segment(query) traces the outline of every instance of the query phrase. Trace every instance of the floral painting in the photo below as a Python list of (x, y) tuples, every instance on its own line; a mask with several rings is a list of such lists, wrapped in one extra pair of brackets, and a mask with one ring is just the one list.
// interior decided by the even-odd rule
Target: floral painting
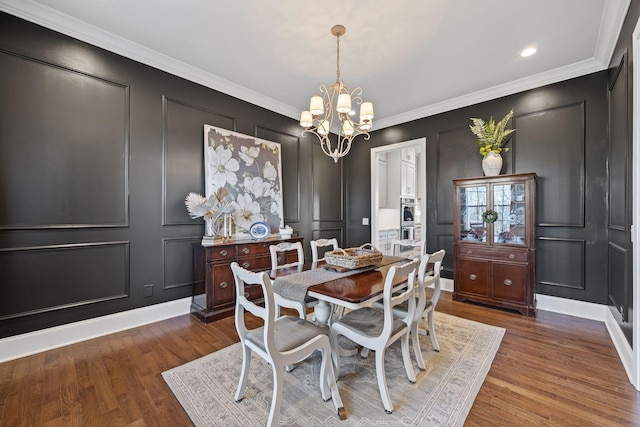
[(224, 188), (228, 194), (226, 196), (233, 207), (231, 213), (236, 234), (248, 233), (250, 226), (257, 222), (265, 222), (269, 224), (273, 234), (283, 225), (283, 209), (281, 159), (281, 146), (277, 143), (210, 126), (204, 125), (204, 136), (205, 190), (207, 198), (217, 193), (220, 188)]

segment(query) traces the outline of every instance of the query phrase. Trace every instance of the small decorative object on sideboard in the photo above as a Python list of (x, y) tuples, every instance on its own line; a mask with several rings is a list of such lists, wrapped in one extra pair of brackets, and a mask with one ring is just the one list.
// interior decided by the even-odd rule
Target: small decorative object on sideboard
[(469, 126), (471, 130), (476, 136), (480, 154), (483, 156), (482, 166), (485, 176), (494, 176), (499, 175), (502, 167), (502, 162), (501, 151), (505, 152), (509, 151), (509, 147), (503, 147), (515, 129), (505, 129), (507, 124), (514, 114), (512, 108), (509, 113), (498, 122), (496, 123), (492, 116), (487, 123), (481, 118), (470, 118), (473, 124)]
[(233, 218), (231, 214), (234, 210), (234, 202), (230, 202), (226, 200), (228, 193), (226, 189), (221, 187), (213, 194), (208, 199), (197, 193), (189, 193), (185, 199), (185, 204), (190, 217), (193, 219), (201, 217), (205, 220), (205, 235), (202, 244), (211, 243), (217, 238), (221, 238), (225, 239), (231, 237)]
[(281, 238), (286, 239), (291, 238), (291, 237), (293, 233), (293, 229), (289, 226), (288, 225), (280, 228), (279, 231)]

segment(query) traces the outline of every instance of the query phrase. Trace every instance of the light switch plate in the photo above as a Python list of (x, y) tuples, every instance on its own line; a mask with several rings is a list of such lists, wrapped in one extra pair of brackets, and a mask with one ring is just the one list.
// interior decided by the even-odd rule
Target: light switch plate
[(366, 225), (365, 226), (369, 225), (369, 218), (362, 218), (362, 225)]

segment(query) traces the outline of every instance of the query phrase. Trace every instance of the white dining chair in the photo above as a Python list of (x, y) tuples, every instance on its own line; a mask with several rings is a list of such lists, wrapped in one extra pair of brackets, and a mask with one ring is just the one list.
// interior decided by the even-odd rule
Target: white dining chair
[[(392, 255), (397, 256), (405, 256), (409, 258), (419, 258), (426, 253), (425, 242), (421, 240), (403, 239), (392, 239)], [(415, 248), (407, 253), (402, 253), (402, 248), (407, 248), (405, 247), (410, 247)]]
[(318, 248), (332, 247), (332, 251), (338, 249), (338, 242), (336, 238), (330, 239), (319, 239), (310, 241), (310, 245), (312, 254), (312, 262), (316, 262), (323, 259), (325, 258), (319, 258)]
[[(272, 269), (282, 268), (301, 265), (304, 264), (304, 254), (302, 244), (301, 242), (281, 242), (281, 243), (269, 246), (271, 257)], [(304, 301), (298, 301), (287, 298), (275, 293), (276, 311), (276, 317), (280, 317), (280, 307), (284, 307), (294, 309), (299, 312), (299, 318), (306, 319), (307, 308), (315, 306), (318, 302), (317, 299), (306, 295)], [(280, 265), (278, 263), (278, 256), (282, 254), (286, 257), (286, 253), (291, 251), (296, 251), (297, 255), (297, 261), (289, 263), (287, 263), (285, 258), (285, 263)]]
[[(411, 383), (415, 383), (416, 379), (409, 351), (409, 332), (415, 313), (414, 281), (419, 260), (414, 260), (399, 266), (392, 266), (388, 271), (385, 278), (382, 302), (385, 310), (380, 310), (370, 307), (366, 307), (350, 311), (331, 325), (330, 335), (332, 348), (332, 356), (336, 373), (336, 378), (339, 377), (340, 359), (338, 340), (339, 335), (345, 336), (356, 343), (369, 349), (375, 351), (376, 376), (383, 405), (387, 413), (391, 413), (393, 408), (386, 382), (384, 362), (386, 348), (394, 342), (400, 339), (404, 364), (407, 376)], [(393, 307), (404, 301), (408, 301), (409, 310), (404, 319), (395, 319), (393, 313)], [(398, 283), (398, 277), (407, 278), (403, 289), (393, 294), (394, 284)]]
[[(346, 419), (346, 414), (335, 379), (335, 375), (331, 363), (331, 348), (329, 339), (321, 328), (309, 321), (292, 316), (275, 317), (274, 291), (268, 274), (251, 272), (239, 266), (237, 262), (232, 262), (231, 267), (234, 277), (236, 292), (235, 324), (241, 342), (243, 359), (240, 377), (234, 400), (238, 403), (243, 399), (250, 367), (252, 353), (256, 353), (271, 365), (273, 374), (273, 392), (267, 426), (280, 426), (279, 420), (283, 389), (283, 372), (286, 366), (305, 359), (319, 349), (322, 358), (320, 369), (319, 384), (322, 398), (326, 401), (332, 399), (340, 420)], [(245, 297), (245, 284), (256, 284), (261, 286), (264, 298), (264, 307), (258, 305)], [(249, 330), (245, 323), (245, 311), (265, 320), (263, 326)]]
[[(442, 262), (445, 255), (445, 249), (430, 254), (426, 254), (421, 257), (420, 264), (418, 268), (418, 285), (416, 291), (416, 306), (414, 319), (410, 327), (411, 342), (413, 347), (417, 365), (421, 370), (425, 370), (426, 368), (419, 340), (419, 335), (426, 335), (426, 330), (419, 328), (419, 323), (426, 315), (429, 334), (434, 350), (439, 352), (439, 345), (437, 340), (433, 323), (433, 313), (440, 296), (441, 291), (440, 280), (440, 273), (442, 266)], [(407, 303), (403, 303), (394, 307), (393, 311), (395, 318), (404, 318), (407, 314), (409, 308)], [(426, 289), (433, 284), (433, 295), (427, 300)], [(371, 306), (378, 309), (383, 309), (382, 304), (376, 302)], [(431, 273), (427, 270), (429, 264), (433, 264), (433, 269)]]

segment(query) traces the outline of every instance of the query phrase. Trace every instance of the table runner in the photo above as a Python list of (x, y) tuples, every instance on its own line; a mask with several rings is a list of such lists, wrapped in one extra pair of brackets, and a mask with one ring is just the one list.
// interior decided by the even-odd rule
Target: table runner
[(403, 258), (385, 256), (379, 264), (343, 272), (339, 272), (322, 268), (313, 269), (276, 278), (273, 283), (274, 292), (289, 299), (304, 302), (305, 297), (309, 287), (337, 279), (346, 277), (366, 271), (376, 269), (383, 266), (397, 262)]

